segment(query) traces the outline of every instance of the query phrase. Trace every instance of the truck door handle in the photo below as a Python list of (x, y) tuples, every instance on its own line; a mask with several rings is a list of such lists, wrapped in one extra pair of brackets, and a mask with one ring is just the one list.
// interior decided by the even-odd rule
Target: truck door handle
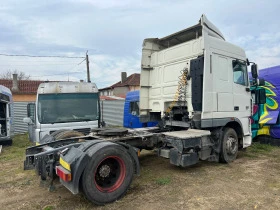
[(239, 110), (239, 106), (234, 106), (234, 110), (237, 111)]

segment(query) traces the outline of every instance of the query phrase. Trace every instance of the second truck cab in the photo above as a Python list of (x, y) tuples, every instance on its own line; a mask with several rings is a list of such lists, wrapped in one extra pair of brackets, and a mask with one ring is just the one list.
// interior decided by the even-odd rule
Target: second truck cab
[(124, 109), (123, 126), (127, 128), (135, 128), (150, 127), (155, 126), (159, 123), (157, 122), (146, 122), (144, 123), (140, 122), (139, 113), (139, 94), (140, 96), (139, 90), (135, 91), (132, 91), (127, 93), (124, 105)]
[(66, 129), (70, 129), (78, 131), (85, 134), (89, 133), (91, 128), (97, 128), (99, 124), (99, 100), (98, 89), (94, 83), (72, 82), (47, 82), (39, 85), (37, 95), (36, 103), (32, 103), (28, 104), (27, 113), (28, 111), (28, 117), (24, 119), (24, 122), (28, 123), (29, 140), (36, 143), (40, 143), (40, 141), (45, 135), (50, 134), (57, 130)]

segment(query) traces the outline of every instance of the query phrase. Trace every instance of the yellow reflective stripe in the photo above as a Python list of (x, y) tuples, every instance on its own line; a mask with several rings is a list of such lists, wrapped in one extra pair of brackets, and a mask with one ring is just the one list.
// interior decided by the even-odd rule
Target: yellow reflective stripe
[(70, 164), (65, 161), (60, 157), (60, 160), (59, 161), (62, 166), (66, 169), (70, 171), (71, 171), (70, 166)]

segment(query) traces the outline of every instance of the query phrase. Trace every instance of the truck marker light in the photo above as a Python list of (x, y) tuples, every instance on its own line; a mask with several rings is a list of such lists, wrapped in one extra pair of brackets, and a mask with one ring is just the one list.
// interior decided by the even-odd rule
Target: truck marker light
[(140, 150), (138, 150), (137, 152), (138, 158), (140, 155)]
[(56, 174), (63, 180), (67, 182), (71, 181), (72, 177), (71, 172), (68, 171), (61, 166), (56, 166)]
[(65, 161), (60, 157), (59, 163), (66, 169), (69, 171), (71, 171), (70, 164)]

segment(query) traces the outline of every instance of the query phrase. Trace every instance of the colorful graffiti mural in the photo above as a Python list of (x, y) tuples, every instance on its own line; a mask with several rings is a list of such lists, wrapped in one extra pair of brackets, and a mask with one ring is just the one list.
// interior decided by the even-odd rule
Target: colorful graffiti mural
[(261, 135), (268, 135), (274, 138), (280, 138), (280, 121), (279, 117), (280, 89), (280, 65), (275, 67), (268, 68), (259, 71), (259, 77), (265, 79), (265, 85), (256, 87), (257, 86), (251, 86), (251, 91), (253, 92), (258, 89), (264, 89), (266, 94), (266, 104), (254, 104), (253, 110), (252, 123), (251, 125), (252, 129), (252, 137), (254, 138)]

